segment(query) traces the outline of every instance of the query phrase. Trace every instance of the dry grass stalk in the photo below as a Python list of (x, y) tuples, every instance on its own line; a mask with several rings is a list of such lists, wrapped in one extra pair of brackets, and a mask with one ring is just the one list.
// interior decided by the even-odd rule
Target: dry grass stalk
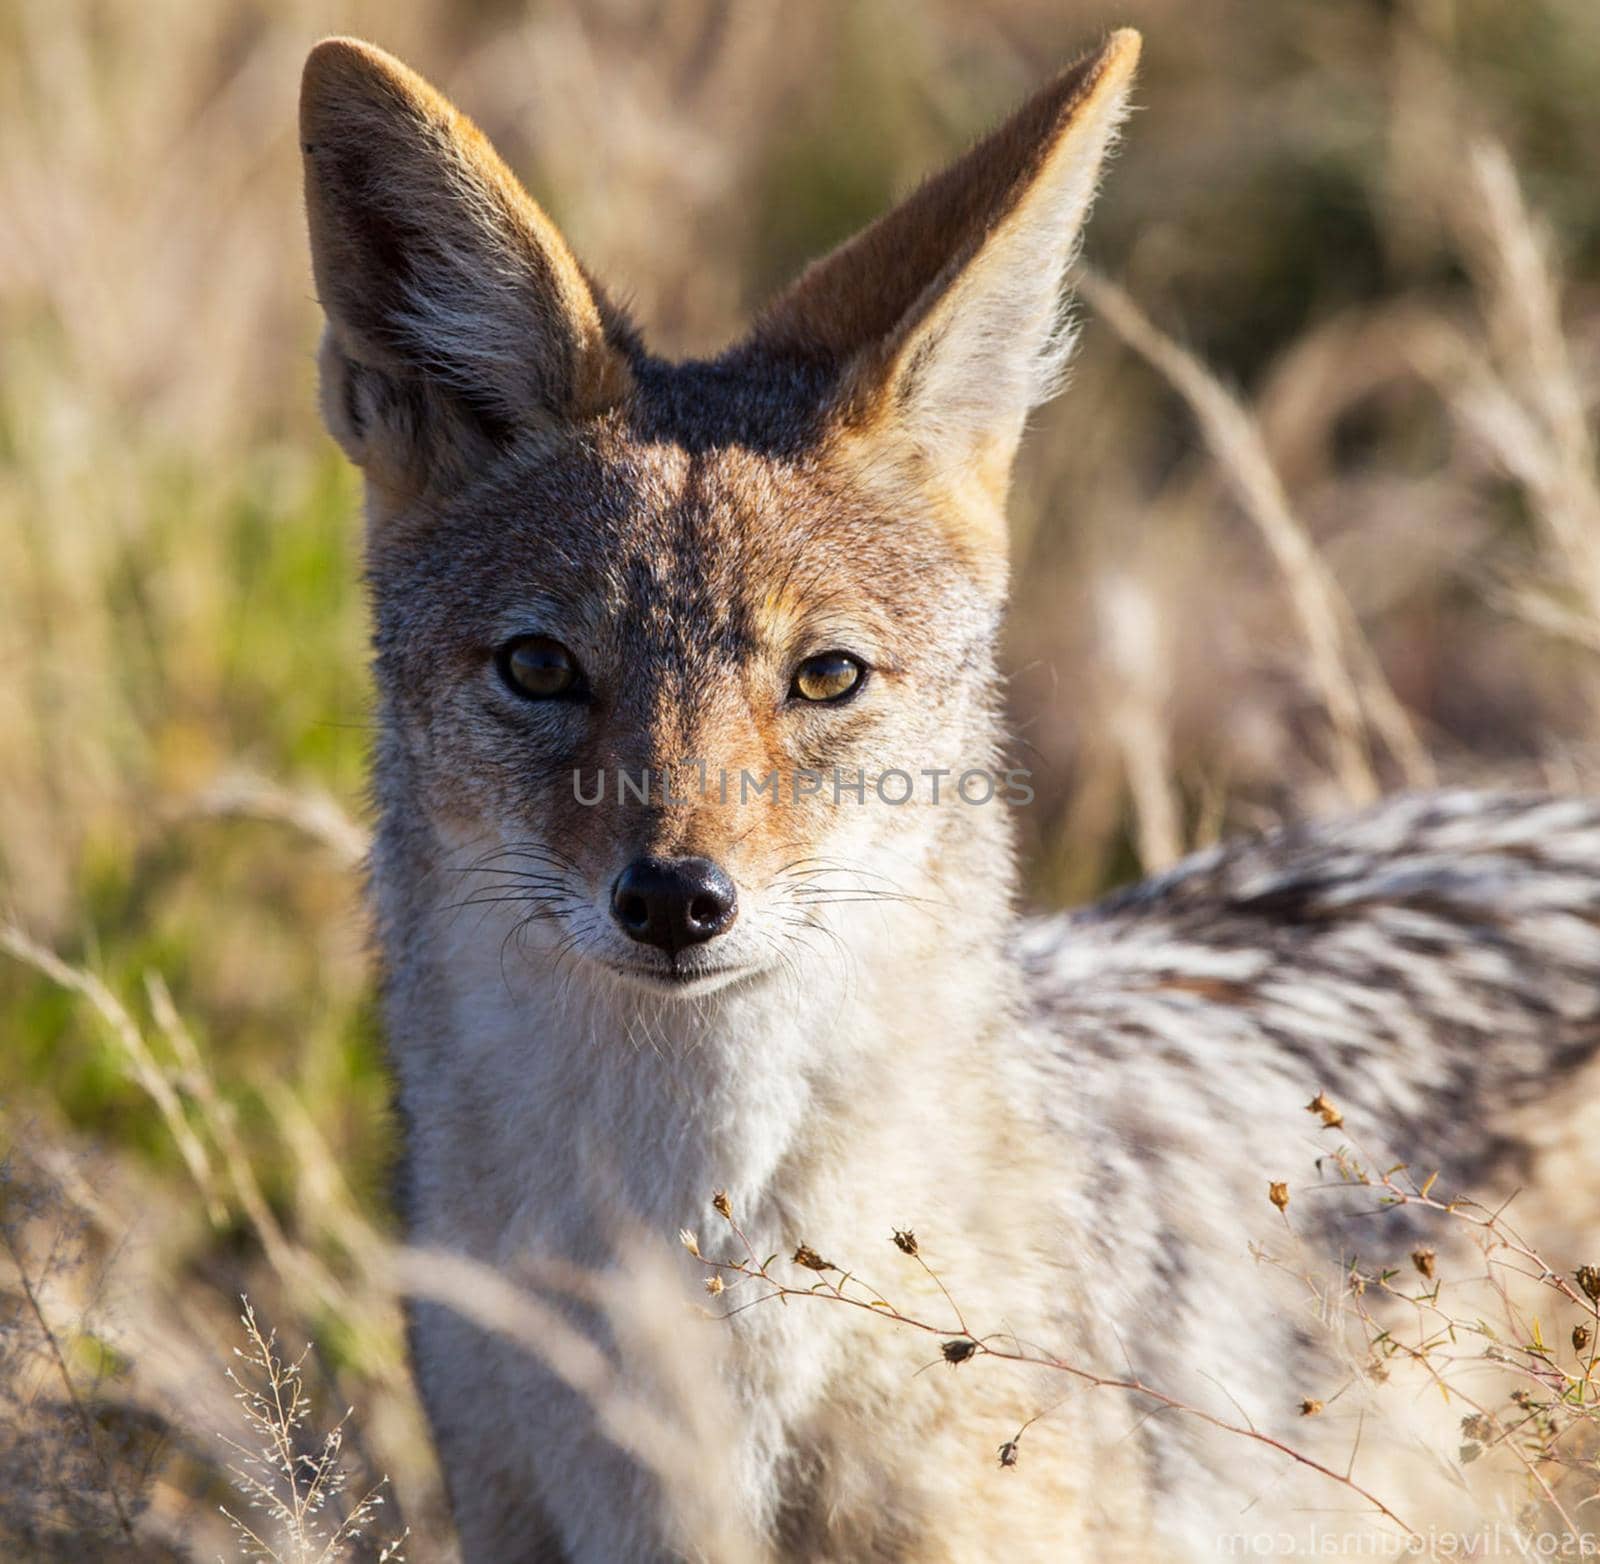
[(1390, 750), (1408, 781), (1422, 785), (1433, 778), (1433, 764), (1364, 638), (1348, 602), (1292, 510), (1253, 416), (1199, 361), (1155, 326), (1123, 289), (1095, 271), (1084, 270), (1078, 290), (1126, 343), (1163, 375), (1188, 403), (1228, 484), (1259, 531), (1282, 574), (1311, 655), (1313, 676), (1333, 730), (1335, 769), (1342, 789), (1355, 802), (1377, 797), (1378, 785), (1367, 743), (1368, 723)]
[[(267, 1564), (333, 1564), (348, 1557), (354, 1545), (375, 1523), (388, 1479), (381, 1479), (347, 1506), (342, 1502), (351, 1481), (343, 1460), (344, 1427), (350, 1411), (309, 1447), (304, 1431), (313, 1411), (302, 1370), (309, 1348), (293, 1361), (279, 1354), (275, 1332), (263, 1333), (248, 1297), (244, 1299), (241, 1318), (248, 1347), (234, 1352), (243, 1369), (228, 1368), (227, 1375), (257, 1446), (252, 1448), (224, 1436), (224, 1442), (235, 1458), (229, 1469), (244, 1500), (262, 1518), (268, 1537), (224, 1506), (223, 1512), (240, 1541), (245, 1558)], [(404, 1535), (379, 1545), (378, 1564), (403, 1564)]]
[[(395, 1366), (399, 1361), (398, 1325), (390, 1296), (365, 1284), (355, 1292), (310, 1248), (290, 1237), (273, 1211), (238, 1131), (236, 1109), (219, 1091), (159, 974), (147, 973), (146, 988), (153, 1016), (178, 1065), (162, 1066), (136, 1020), (96, 974), (66, 962), (13, 925), (0, 925), (0, 947), (59, 985), (86, 998), (119, 1044), (131, 1077), (156, 1103), (206, 1204), (212, 1225), (223, 1226), (229, 1211), (212, 1169), (212, 1158), (190, 1121), (179, 1090), (189, 1098), (226, 1175), (228, 1190), (260, 1244), (267, 1261), (293, 1293), (374, 1328), (379, 1358)], [(371, 1254), (380, 1242), (370, 1225), (357, 1217), (354, 1232), (347, 1202), (343, 1232), (352, 1252)], [(300, 1145), (308, 1144), (305, 1127), (301, 1126)]]
[(1184, 853), (1181, 806), (1173, 783), (1174, 771), (1166, 710), (1169, 694), (1166, 677), (1167, 651), (1152, 598), (1132, 575), (1106, 576), (1098, 595), (1099, 616), (1113, 687), (1105, 702), (1110, 728), (1122, 759), (1133, 803), (1140, 861), (1146, 872), (1155, 872), (1174, 864)]
[(1560, 284), (1551, 255), (1551, 241), (1526, 206), (1514, 167), (1503, 146), (1492, 140), (1478, 140), (1467, 159), (1465, 183), (1451, 206), (1452, 222), (1484, 312), (1491, 347), (1488, 360), (1462, 341), (1430, 368), (1465, 426), (1483, 442), (1502, 469), (1526, 489), (1542, 536), (1552, 580), (1576, 587), (1582, 608), (1576, 613), (1546, 589), (1522, 589), (1522, 601), (1544, 597), (1547, 605), (1533, 614), (1543, 627), (1592, 646), (1600, 619), (1600, 475), (1585, 389), (1563, 329)]
[(657, 1478), (680, 1534), (701, 1564), (763, 1564), (769, 1553), (727, 1502), (723, 1479), (738, 1459), (732, 1442), (739, 1420), (723, 1395), (715, 1361), (715, 1342), (700, 1331), (661, 1245), (643, 1241), (632, 1246), (604, 1276), (553, 1266), (541, 1267), (531, 1279), (584, 1302), (602, 1314), (614, 1339), (643, 1348), (640, 1357), (665, 1379), (654, 1395), (623, 1373), (607, 1352), (563, 1313), (497, 1269), (450, 1251), (392, 1248), (385, 1275), (400, 1294), (448, 1307), (481, 1329), (521, 1349), (585, 1399), (605, 1436)]
[(117, 1530), (124, 1541), (131, 1543), (134, 1538), (133, 1524), (110, 1461), (106, 1455), (94, 1422), (80, 1392), (57, 1333), (50, 1323), (44, 1304), (8, 1213), (0, 1208), (0, 1240), (12, 1261), (18, 1285), (47, 1350), (49, 1360), (61, 1385), (84, 1448), (90, 1453), (103, 1492), (110, 1503)]
[(365, 860), (369, 844), (368, 832), (327, 793), (306, 787), (290, 788), (267, 778), (243, 771), (229, 774), (199, 795), (183, 812), (212, 818), (249, 818), (280, 823), (327, 847), (343, 865), (357, 869)]
[(225, 1219), (209, 1155), (191, 1125), (167, 1071), (158, 1062), (136, 1021), (100, 978), (86, 969), (72, 966), (11, 923), (0, 923), (0, 949), (39, 972), (52, 982), (85, 998), (118, 1044), (130, 1075), (156, 1106), (206, 1206), (213, 1223), (219, 1226)]

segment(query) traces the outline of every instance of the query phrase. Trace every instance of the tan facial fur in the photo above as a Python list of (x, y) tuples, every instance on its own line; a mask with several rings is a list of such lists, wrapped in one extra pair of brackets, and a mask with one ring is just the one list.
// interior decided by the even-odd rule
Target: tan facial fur
[[(510, 464), (441, 513), (403, 556), (374, 559), (380, 679), (414, 793), (459, 865), (480, 861), (487, 882), (513, 862), (493, 855), (523, 847), (560, 852), (563, 901), (548, 903), (547, 929), (601, 959), (628, 954), (605, 920), (606, 891), (625, 864), (642, 855), (709, 857), (740, 887), (745, 927), (729, 934), (752, 960), (788, 930), (761, 922), (760, 905), (791, 865), (808, 873), (861, 832), (867, 812), (897, 836), (899, 809), (876, 802), (871, 783), (886, 769), (942, 768), (954, 776), (989, 763), (990, 638), (994, 611), (930, 515), (890, 514), (846, 489), (825, 461), (771, 458), (737, 450), (700, 452), (630, 434), (620, 417), (598, 425), (564, 449)], [(520, 701), (497, 675), (494, 648), (528, 632), (554, 637), (575, 655), (591, 690), (584, 703)], [(815, 706), (789, 697), (794, 668), (805, 656), (839, 649), (858, 655), (871, 670), (848, 706)], [(868, 802), (833, 794), (833, 775), (865, 781)], [(921, 852), (936, 851), (940, 837), (922, 822)], [(828, 778), (816, 793), (801, 774)], [(903, 540), (886, 553), (886, 531)]]

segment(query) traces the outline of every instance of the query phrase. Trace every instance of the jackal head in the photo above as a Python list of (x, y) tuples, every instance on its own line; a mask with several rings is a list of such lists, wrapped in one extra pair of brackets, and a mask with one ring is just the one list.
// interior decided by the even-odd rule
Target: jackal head
[(445, 905), (475, 899), (509, 911), (532, 959), (565, 956), (590, 981), (690, 994), (777, 968), (819, 927), (849, 940), (853, 920), (937, 881), (941, 864), (981, 862), (988, 892), (965, 870), (953, 913), (1009, 895), (1008, 781), (994, 779), (999, 734), (993, 648), (1006, 582), (1004, 507), (1011, 465), (1029, 410), (1054, 390), (1069, 347), (1061, 300), (1069, 264), (1138, 55), (1138, 35), (1124, 31), (1046, 86), (999, 129), (872, 226), (806, 271), (740, 342), (710, 362), (656, 359), (473, 125), (415, 74), (373, 46), (335, 38), (316, 47), (304, 72), (301, 128), (315, 278), (328, 321), (321, 361), (326, 421), (369, 483), (368, 552), (383, 729), (378, 782), (386, 829), (418, 845)]

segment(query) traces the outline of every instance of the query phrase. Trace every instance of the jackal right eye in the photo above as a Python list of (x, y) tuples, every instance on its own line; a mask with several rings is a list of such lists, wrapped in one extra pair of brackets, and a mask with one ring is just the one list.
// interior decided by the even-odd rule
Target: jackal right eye
[(525, 636), (506, 643), (496, 652), (495, 661), (501, 679), (513, 693), (523, 698), (538, 700), (573, 698), (582, 693), (583, 677), (575, 658), (562, 644), (546, 636)]
[(840, 651), (812, 655), (800, 663), (794, 674), (790, 691), (791, 698), (815, 704), (839, 704), (853, 696), (863, 683), (867, 672), (866, 664), (852, 654)]

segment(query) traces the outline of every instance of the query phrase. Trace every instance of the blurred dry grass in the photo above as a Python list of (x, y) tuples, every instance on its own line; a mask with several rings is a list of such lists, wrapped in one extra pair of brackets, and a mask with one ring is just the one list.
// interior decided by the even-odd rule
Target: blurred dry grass
[(314, 422), (311, 361), (317, 326), (299, 217), (293, 102), (303, 50), (325, 31), (363, 32), (411, 59), (471, 109), (665, 351), (710, 351), (805, 257), (844, 235), (1112, 22), (1142, 26), (1149, 47), (1137, 113), (1091, 233), (1092, 286), (1073, 392), (1041, 414), (1017, 485), (1013, 709), (1040, 788), (1025, 828), (1037, 897), (1075, 902), (1217, 834), (1415, 780), (1592, 782), (1600, 664), (1600, 517), (1592, 426), (1600, 348), (1600, 13), (1589, 0), (1129, 1), (1113, 9), (1084, 0), (817, 0), (570, 0), (314, 4), (309, 0), (14, 0), (0, 11), (0, 711), (0, 911), (16, 930), (0, 972), (7, 1260), (0, 1256), (0, 1408), (58, 1411), (40, 1320), (48, 1321), (91, 1421), (56, 1464), (0, 1477), (0, 1538), (30, 1556), (84, 1558), (119, 1517), (82, 1497), (85, 1472), (109, 1462), (149, 1558), (203, 1556), (228, 1547), (219, 1431), (236, 1429), (224, 1377), (243, 1291), (289, 1342), (316, 1344), (306, 1375), (328, 1407), (359, 1406), (358, 1467), (390, 1476), (416, 1559), (446, 1554), (439, 1490), (402, 1368), (398, 1314), (378, 1263), (390, 1142), (356, 873), (367, 707), (353, 481)]

